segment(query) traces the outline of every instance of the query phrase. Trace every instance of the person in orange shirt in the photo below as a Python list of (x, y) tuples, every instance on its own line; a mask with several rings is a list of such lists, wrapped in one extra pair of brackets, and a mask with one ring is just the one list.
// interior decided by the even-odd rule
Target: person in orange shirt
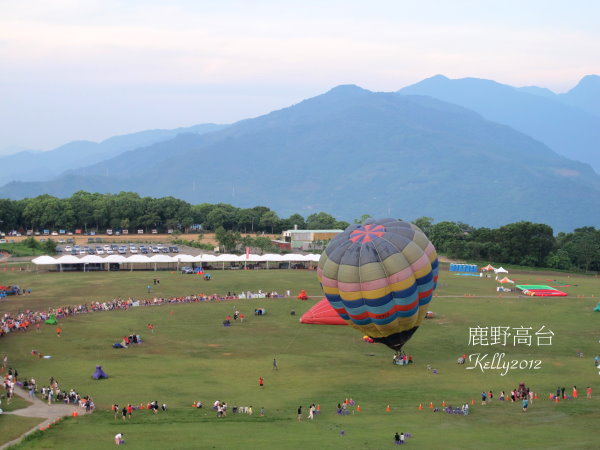
[(576, 399), (578, 398), (578, 394), (576, 386), (573, 386), (573, 398)]
[(57, 337), (61, 337), (61, 328), (59, 327), (56, 328)]

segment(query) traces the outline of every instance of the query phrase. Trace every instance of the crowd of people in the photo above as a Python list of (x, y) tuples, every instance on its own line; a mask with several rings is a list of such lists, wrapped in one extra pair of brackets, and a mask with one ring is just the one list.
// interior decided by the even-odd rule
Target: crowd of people
[[(38, 393), (49, 406), (55, 403), (59, 403), (68, 404), (85, 408), (87, 412), (92, 411), (95, 407), (93, 400), (90, 396), (82, 396), (73, 388), (68, 392), (60, 387), (57, 379), (50, 377), (49, 384), (39, 387), (34, 377), (21, 380), (19, 378), (18, 370), (10, 367), (6, 371), (3, 364), (1, 371), (3, 374), (2, 380), (8, 405), (14, 396), (15, 387), (21, 387), (28, 392), (29, 397), (33, 399)], [(5, 362), (7, 357), (5, 355)]]
[(169, 304), (189, 303), (209, 301), (220, 301), (259, 298), (276, 298), (281, 296), (275, 292), (263, 293), (260, 289), (257, 294), (250, 291), (240, 293), (230, 292), (224, 295), (216, 294), (211, 295), (202, 293), (186, 296), (168, 297), (159, 297), (139, 299), (130, 298), (126, 299), (119, 298), (108, 301), (99, 301), (72, 306), (62, 306), (40, 311), (27, 310), (19, 313), (4, 313), (0, 319), (0, 338), (15, 331), (25, 331), (34, 326), (39, 331), (39, 325), (49, 319), (51, 315), (59, 319), (80, 314), (116, 310), (126, 310), (133, 307), (154, 306)]

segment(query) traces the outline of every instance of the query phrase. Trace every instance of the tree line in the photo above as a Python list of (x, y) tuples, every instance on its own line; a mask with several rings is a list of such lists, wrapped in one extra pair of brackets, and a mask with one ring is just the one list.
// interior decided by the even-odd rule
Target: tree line
[(0, 199), (0, 229), (6, 232), (16, 230), (24, 233), (28, 230), (40, 231), (44, 229), (53, 230), (63, 229), (72, 231), (77, 229), (98, 231), (128, 229), (156, 229), (162, 232), (169, 230), (188, 232), (194, 229), (194, 225), (201, 225), (201, 230), (214, 231), (218, 228), (246, 233), (279, 233), (288, 229), (342, 229), (348, 226), (347, 222), (339, 221), (329, 214), (322, 212), (312, 214), (305, 218), (299, 214), (293, 214), (287, 218), (280, 218), (277, 213), (264, 206), (256, 206), (252, 208), (238, 208), (225, 203), (214, 204), (204, 203), (196, 205), (171, 197), (154, 198), (150, 197), (140, 197), (137, 193), (123, 192), (116, 194), (103, 194), (78, 191), (68, 198), (58, 198), (47, 194), (36, 197), (19, 200)]
[(547, 225), (523, 221), (505, 225), (495, 229), (485, 228), (476, 228), (460, 222), (443, 221), (438, 223), (433, 223), (433, 218), (421, 217), (413, 222), (427, 234), (439, 253), (455, 259), (478, 261), (485, 261), (533, 267), (543, 267), (563, 270), (600, 271), (600, 231), (592, 227), (578, 228), (569, 233), (560, 232), (555, 236), (551, 227)]
[[(243, 240), (240, 233), (269, 233), (276, 234), (288, 229), (343, 229), (350, 225), (325, 212), (314, 213), (306, 217), (297, 213), (285, 218), (279, 217), (277, 213), (264, 206), (241, 208), (222, 203), (214, 204), (204, 203), (196, 205), (171, 197), (153, 198), (140, 196), (136, 193), (101, 194), (78, 191), (68, 198), (59, 198), (48, 195), (19, 200), (0, 199), (0, 230), (9, 231), (43, 230), (76, 229), (103, 231), (107, 229), (156, 229), (162, 232), (169, 230), (188, 232), (193, 230), (217, 232), (219, 239), (228, 250), (251, 243)], [(495, 228), (476, 228), (460, 222), (443, 221), (436, 223), (430, 217), (420, 217), (413, 222), (427, 234), (439, 253), (451, 258), (570, 270), (600, 271), (600, 231), (592, 227), (579, 228), (570, 233), (559, 233), (555, 236), (550, 226), (531, 222), (518, 222)], [(370, 217), (364, 215), (354, 223), (359, 223)], [(269, 248), (266, 241), (260, 243), (260, 247)]]

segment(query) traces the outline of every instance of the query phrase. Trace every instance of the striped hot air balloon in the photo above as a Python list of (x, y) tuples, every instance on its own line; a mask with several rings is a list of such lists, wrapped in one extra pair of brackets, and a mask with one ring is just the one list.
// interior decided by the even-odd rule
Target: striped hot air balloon
[(397, 351), (409, 340), (421, 323), (427, 311), (427, 304), (431, 301), (438, 277), (438, 261), (435, 248), (418, 227), (408, 222), (394, 219), (368, 220), (360, 225), (352, 225), (332, 240), (322, 254), (318, 265), (317, 274), (326, 297), (338, 314), (349, 324), (363, 333)]

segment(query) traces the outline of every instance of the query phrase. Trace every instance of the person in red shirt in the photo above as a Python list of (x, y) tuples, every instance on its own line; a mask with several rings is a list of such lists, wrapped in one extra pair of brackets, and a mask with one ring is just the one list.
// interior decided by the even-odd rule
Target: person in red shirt
[(59, 327), (56, 328), (57, 337), (61, 337), (61, 328)]
[(259, 386), (262, 387), (264, 386), (264, 381), (262, 377), (259, 377)]
[(591, 399), (592, 397), (592, 389), (591, 387), (587, 387), (587, 399)]

